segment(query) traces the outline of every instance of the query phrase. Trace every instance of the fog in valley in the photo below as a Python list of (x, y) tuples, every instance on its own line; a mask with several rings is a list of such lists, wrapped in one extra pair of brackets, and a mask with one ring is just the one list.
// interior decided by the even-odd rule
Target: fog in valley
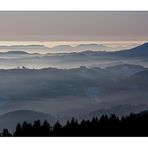
[[(137, 112), (142, 111), (148, 108), (148, 59), (148, 43), (144, 43), (128, 49), (115, 51), (110, 49), (104, 45), (94, 44), (82, 44), (74, 47), (67, 45), (66, 46), (60, 45), (53, 47), (56, 51), (55, 53), (51, 53), (48, 47), (41, 45), (0, 46), (1, 49), (5, 49), (9, 48), (9, 50), (4, 52), (0, 52), (0, 128), (8, 127), (12, 130), (17, 122), (22, 122), (26, 118), (29, 122), (39, 118), (42, 120), (47, 119), (53, 124), (57, 119), (64, 123), (68, 119), (75, 117), (78, 119), (88, 119), (94, 116), (100, 116), (103, 114), (109, 114), (114, 113), (120, 116), (127, 115), (132, 112)], [(57, 52), (64, 48), (70, 48), (70, 52)], [(40, 53), (35, 49), (46, 50), (48, 51), (45, 53)], [(26, 51), (31, 48), (34, 52)]]

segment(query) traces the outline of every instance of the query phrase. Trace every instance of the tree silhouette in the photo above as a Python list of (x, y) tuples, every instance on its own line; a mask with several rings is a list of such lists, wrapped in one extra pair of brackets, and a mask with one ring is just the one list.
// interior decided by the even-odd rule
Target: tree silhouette
[(53, 132), (54, 130), (53, 135), (54, 136), (61, 136), (62, 134), (62, 126), (59, 122), (58, 120), (53, 127)]
[(9, 129), (3, 129), (2, 136), (5, 137), (9, 137), (13, 135), (7, 130)]
[(51, 136), (51, 129), (50, 125), (47, 121), (46, 119), (43, 123), (42, 128), (42, 134), (45, 136)]
[[(34, 121), (33, 124), (26, 121), (25, 120), (22, 124), (18, 123), (14, 132), (13, 136), (19, 136), (17, 137), (24, 136), (40, 136), (38, 137), (45, 136), (148, 136), (148, 112), (142, 112), (138, 114), (135, 114), (132, 113), (128, 116), (123, 116), (120, 118), (113, 114), (109, 116), (105, 115), (102, 115), (99, 120), (97, 117), (94, 117), (90, 120), (83, 120), (80, 122), (73, 118), (72, 119), (67, 121), (65, 125), (61, 125), (59, 121), (57, 121), (54, 125), (50, 125), (46, 119), (42, 124), (40, 120)], [(12, 136), (8, 129), (4, 129), (2, 133), (1, 132), (1, 136)]]
[(16, 126), (15, 133), (14, 131), (14, 136), (23, 136), (22, 133), (22, 128), (20, 123), (19, 122)]

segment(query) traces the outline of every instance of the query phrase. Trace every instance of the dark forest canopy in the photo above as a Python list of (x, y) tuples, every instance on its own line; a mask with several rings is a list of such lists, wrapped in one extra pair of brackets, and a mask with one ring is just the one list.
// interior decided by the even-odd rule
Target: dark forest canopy
[(82, 136), (86, 137), (91, 136), (106, 136), (104, 137), (111, 136), (148, 136), (148, 111), (146, 111), (136, 114), (131, 113), (129, 116), (123, 116), (119, 119), (116, 115), (112, 114), (110, 116), (104, 115), (101, 116), (101, 118), (94, 117), (90, 120), (83, 120), (80, 122), (73, 118), (64, 125), (60, 124), (58, 120), (52, 127), (46, 120), (42, 123), (41, 124), (40, 120), (34, 121), (34, 123), (30, 123), (26, 121), (25, 120), (22, 124), (18, 123), (16, 127), (16, 129), (14, 133), (10, 133), (7, 128), (2, 131), (1, 136), (5, 136), (8, 137), (10, 136), (21, 137), (65, 137), (70, 136), (75, 137)]

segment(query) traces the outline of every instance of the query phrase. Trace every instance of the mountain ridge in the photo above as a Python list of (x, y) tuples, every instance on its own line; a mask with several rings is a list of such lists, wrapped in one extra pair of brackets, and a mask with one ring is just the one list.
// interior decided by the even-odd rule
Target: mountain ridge
[(30, 110), (13, 110), (15, 111), (10, 111), (1, 115), (0, 116), (0, 128), (2, 131), (2, 128), (7, 128), (11, 130), (14, 130), (15, 127), (18, 122), (23, 123), (21, 122), (27, 121), (32, 122), (36, 120), (38, 120), (42, 121), (46, 120), (50, 122), (52, 125), (55, 121), (56, 123), (56, 118), (53, 116), (49, 114), (41, 112)]

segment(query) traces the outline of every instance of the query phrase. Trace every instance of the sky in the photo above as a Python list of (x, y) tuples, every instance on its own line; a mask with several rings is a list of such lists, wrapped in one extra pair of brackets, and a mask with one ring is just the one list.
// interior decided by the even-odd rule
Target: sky
[(42, 41), (40, 42), (49, 41), (140, 41), (144, 41), (148, 40), (148, 28), (147, 30), (148, 22), (148, 11), (146, 12), (101, 12), (97, 11), (85, 12), (70, 12), (72, 11), (64, 12), (43, 11), (37, 12), (22, 12), (16, 11), (11, 12), (1, 11), (0, 14), (0, 41)]

